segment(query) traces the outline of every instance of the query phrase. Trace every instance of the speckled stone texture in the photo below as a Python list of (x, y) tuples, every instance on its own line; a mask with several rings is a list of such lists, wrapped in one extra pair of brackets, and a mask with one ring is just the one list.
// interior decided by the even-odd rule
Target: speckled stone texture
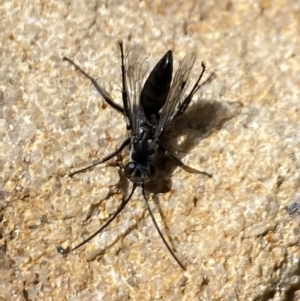
[[(299, 202), (300, 164), (300, 2), (295, 0), (261, 1), (79, 1), (38, 1), (2, 0), (0, 4), (1, 23), (0, 74), (1, 191), (0, 196), (0, 300), (110, 300), (139, 300), (268, 301), (300, 300), (299, 232), (300, 218), (293, 204)], [(158, 159), (159, 177), (148, 189), (147, 195), (158, 224), (186, 268), (185, 272), (176, 264), (156, 232), (139, 189), (125, 210), (106, 230), (84, 246), (66, 256), (57, 253), (56, 246), (73, 247), (98, 229), (114, 212), (124, 196), (130, 194), (131, 184), (124, 177), (122, 168), (128, 160), (128, 151), (88, 172), (69, 177), (70, 172), (88, 165), (114, 151), (127, 136), (125, 122), (121, 115), (106, 104), (89, 81), (62, 58), (67, 56), (75, 61), (107, 90), (117, 102), (121, 103), (121, 74), (117, 40), (123, 40), (127, 49), (137, 44), (145, 48), (151, 67), (170, 49), (174, 51), (175, 65), (188, 53), (195, 50), (198, 56), (192, 74), (194, 78), (200, 73), (202, 59), (207, 63), (206, 80), (213, 72), (215, 77), (198, 92), (188, 111), (174, 123), (164, 144), (188, 165), (213, 174), (212, 178), (186, 172), (164, 157)]]

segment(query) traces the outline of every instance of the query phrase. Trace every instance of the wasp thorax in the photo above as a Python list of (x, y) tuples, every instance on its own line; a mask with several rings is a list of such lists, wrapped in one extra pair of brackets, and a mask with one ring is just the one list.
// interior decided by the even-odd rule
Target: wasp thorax
[(154, 165), (152, 164), (143, 164), (135, 162), (130, 162), (126, 164), (124, 168), (124, 172), (125, 176), (133, 182), (138, 184), (140, 183), (144, 183), (154, 178), (156, 173), (156, 169)]

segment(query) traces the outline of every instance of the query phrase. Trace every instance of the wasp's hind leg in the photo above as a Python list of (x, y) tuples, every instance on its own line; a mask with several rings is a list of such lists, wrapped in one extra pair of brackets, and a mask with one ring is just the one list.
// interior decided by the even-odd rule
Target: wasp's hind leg
[(66, 57), (64, 57), (63, 60), (67, 61), (70, 63), (79, 71), (89, 79), (97, 90), (108, 104), (116, 110), (124, 115), (124, 110), (121, 106), (114, 102), (108, 92), (107, 92), (102, 88), (100, 86), (94, 78), (89, 75), (83, 70), (73, 61), (70, 59)]

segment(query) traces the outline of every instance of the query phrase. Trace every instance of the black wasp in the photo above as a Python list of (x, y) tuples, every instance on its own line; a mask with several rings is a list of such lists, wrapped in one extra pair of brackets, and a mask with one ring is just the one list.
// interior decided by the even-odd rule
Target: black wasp
[[(169, 151), (163, 147), (162, 142), (167, 129), (174, 119), (185, 111), (189, 105), (193, 96), (203, 84), (200, 85), (200, 81), (205, 71), (205, 66), (202, 62), (202, 71), (189, 93), (185, 93), (187, 86), (190, 73), (196, 58), (195, 52), (186, 55), (180, 63), (172, 81), (173, 65), (173, 55), (170, 49), (156, 65), (142, 86), (145, 73), (144, 63), (138, 63), (138, 56), (134, 57), (124, 56), (123, 44), (120, 42), (122, 81), (122, 93), (123, 107), (114, 102), (110, 95), (103, 89), (99, 85), (94, 78), (90, 76), (71, 60), (66, 57), (64, 58), (89, 79), (107, 103), (126, 117), (127, 129), (131, 134), (116, 151), (99, 161), (90, 166), (76, 171), (70, 174), (70, 177), (78, 173), (83, 172), (97, 165), (105, 162), (112, 158), (119, 153), (126, 147), (130, 146), (130, 162), (124, 166), (124, 173), (126, 177), (132, 181), (133, 185), (131, 192), (128, 198), (123, 200), (117, 210), (100, 229), (81, 243), (73, 248), (72, 251), (83, 245), (94, 237), (107, 227), (118, 215), (127, 204), (131, 198), (136, 188), (141, 187), (147, 208), (155, 227), (167, 248), (182, 269), (185, 269), (167, 242), (158, 226), (150, 207), (144, 191), (144, 184), (154, 178), (156, 171), (155, 162), (159, 151), (172, 158), (180, 167), (189, 172), (196, 173), (200, 173), (210, 176), (210, 174), (196, 170), (186, 165), (178, 158)], [(61, 247), (57, 247), (58, 251), (62, 253), (66, 251)]]

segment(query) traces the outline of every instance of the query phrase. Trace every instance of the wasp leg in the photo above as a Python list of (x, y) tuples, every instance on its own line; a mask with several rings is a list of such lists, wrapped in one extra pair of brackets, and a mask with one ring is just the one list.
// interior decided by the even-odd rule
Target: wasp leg
[(97, 90), (105, 100), (108, 104), (116, 110), (124, 115), (124, 109), (119, 105), (113, 101), (111, 97), (105, 90), (101, 88), (95, 79), (89, 75), (83, 70), (73, 61), (70, 59), (66, 57), (64, 57), (63, 60), (65, 60), (72, 64), (73, 66), (89, 79)]
[(94, 167), (95, 166), (105, 162), (109, 160), (122, 151), (125, 147), (129, 145), (131, 140), (130, 141), (130, 137), (128, 137), (117, 150), (112, 153), (106, 157), (99, 161), (94, 162), (93, 164), (89, 166), (79, 170), (73, 172), (68, 175), (71, 177), (73, 177), (75, 174), (83, 172), (89, 169)]
[(165, 153), (164, 154), (171, 158), (182, 168), (186, 171), (190, 173), (196, 173), (205, 175), (211, 178), (212, 176), (211, 174), (203, 171), (200, 171), (184, 164), (181, 160), (174, 155), (168, 150), (164, 148), (164, 147), (160, 145), (158, 149)]

